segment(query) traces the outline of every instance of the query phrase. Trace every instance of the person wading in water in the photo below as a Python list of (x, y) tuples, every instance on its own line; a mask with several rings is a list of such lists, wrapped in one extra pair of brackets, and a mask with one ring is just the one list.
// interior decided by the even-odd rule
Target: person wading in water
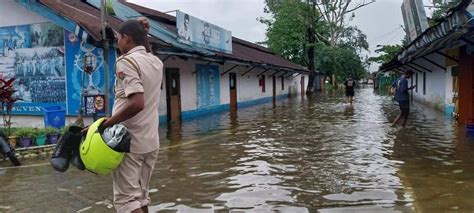
[(345, 84), (346, 96), (348, 97), (348, 101), (351, 106), (353, 102), (353, 98), (355, 94), (354, 88), (356, 84), (355, 81), (354, 79), (353, 81), (353, 77), (351, 74), (348, 79), (345, 81), (344, 86)]
[(392, 92), (394, 89), (395, 93), (395, 99), (399, 104), (400, 110), (401, 112), (394, 121), (392, 125), (393, 126), (395, 126), (399, 121), (402, 117), (404, 119), (403, 123), (403, 127), (405, 127), (410, 112), (409, 91), (417, 87), (415, 85), (411, 87), (408, 87), (408, 80), (413, 75), (413, 71), (406, 71), (405, 74), (395, 81), (393, 82), (392, 87)]

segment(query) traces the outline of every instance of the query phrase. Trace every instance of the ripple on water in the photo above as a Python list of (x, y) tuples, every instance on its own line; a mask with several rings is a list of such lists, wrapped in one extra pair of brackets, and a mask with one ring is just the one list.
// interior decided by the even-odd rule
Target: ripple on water
[[(462, 133), (456, 133), (456, 127), (445, 121), (440, 113), (428, 110), (415, 104), (407, 128), (391, 127), (390, 123), (398, 113), (398, 108), (389, 97), (374, 94), (372, 89), (366, 88), (357, 91), (354, 107), (347, 106), (342, 92), (319, 94), (313, 98), (303, 100), (294, 97), (276, 105), (268, 104), (239, 109), (237, 117), (224, 113), (184, 123), (178, 128), (160, 128), (162, 146), (151, 183), (151, 211), (202, 212), (317, 212), (409, 212), (468, 211), (474, 209), (474, 195), (470, 189), (474, 188), (473, 143), (465, 142)], [(48, 201), (60, 198), (70, 206), (61, 206), (51, 210), (75, 211), (89, 207), (98, 200), (111, 200), (111, 180), (75, 170), (60, 174), (54, 173), (47, 166), (22, 170), (0, 170), (0, 182), (5, 183), (0, 191), (0, 210), (49, 209)], [(110, 202), (92, 206), (91, 212), (114, 212), (106, 207)], [(34, 193), (45, 192), (43, 197)], [(19, 199), (25, 197), (35, 197), (35, 199)], [(37, 202), (43, 198), (46, 202)]]

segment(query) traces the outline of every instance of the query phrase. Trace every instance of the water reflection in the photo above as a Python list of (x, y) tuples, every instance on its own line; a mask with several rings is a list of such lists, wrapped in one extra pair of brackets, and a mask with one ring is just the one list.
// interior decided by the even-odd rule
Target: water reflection
[[(272, 211), (283, 212), (409, 212), (472, 211), (474, 207), (472, 190), (474, 186), (474, 160), (470, 157), (474, 151), (474, 144), (466, 139), (464, 130), (458, 128), (438, 112), (416, 104), (406, 128), (390, 127), (390, 122), (398, 113), (398, 108), (391, 98), (373, 93), (372, 88), (357, 90), (353, 107), (347, 104), (343, 93), (330, 91), (302, 101), (299, 96), (283, 101), (242, 109), (235, 113), (223, 113), (160, 129), (161, 149), (151, 185), (152, 211), (175, 212), (268, 212)], [(111, 190), (110, 178), (99, 177), (75, 170), (62, 174), (53, 172), (51, 168), (42, 166), (22, 169), (0, 170), (0, 182), (8, 184), (0, 188), (0, 211), (14, 212), (19, 211), (48, 210), (54, 212), (74, 211), (82, 209), (86, 212), (110, 212)], [(49, 204), (56, 199), (63, 200), (57, 207)], [(34, 199), (18, 199), (33, 195)]]

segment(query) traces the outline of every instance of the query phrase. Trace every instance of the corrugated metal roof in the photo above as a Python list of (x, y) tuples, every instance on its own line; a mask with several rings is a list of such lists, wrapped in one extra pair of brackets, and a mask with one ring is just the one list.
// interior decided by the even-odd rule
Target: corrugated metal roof
[(411, 62), (419, 58), (433, 53), (438, 50), (452, 47), (459, 44), (459, 39), (464, 38), (469, 38), (472, 36), (471, 23), (472, 20), (468, 19), (466, 8), (472, 3), (472, 0), (462, 0), (460, 4), (449, 10), (449, 14), (440, 22), (424, 31), (424, 32), (403, 49), (389, 62), (381, 66), (379, 70), (386, 71), (396, 68)]
[[(304, 71), (308, 71), (307, 69), (299, 65), (286, 60), (272, 52), (270, 49), (235, 37), (233, 37), (233, 53), (229, 54), (217, 52), (218, 57), (219, 56), (256, 63), (265, 64), (269, 64), (290, 69), (300, 70)], [(124, 0), (119, 0), (119, 2), (126, 4), (130, 7), (141, 13), (151, 19), (158, 21), (160, 21), (163, 26), (171, 30), (176, 33), (177, 32), (176, 25), (176, 18), (173, 16), (135, 4), (128, 2)]]
[[(217, 58), (221, 58), (247, 62), (253, 65), (257, 64), (263, 66), (267, 65), (274, 68), (278, 68), (306, 72), (310, 71), (299, 65), (286, 60), (275, 54), (269, 49), (253, 43), (237, 38), (233, 37), (233, 54), (229, 54), (217, 52), (215, 53)], [(77, 0), (36, 0), (39, 2), (62, 15), (72, 20), (86, 30), (95, 42), (101, 41), (101, 28), (100, 24), (101, 18), (100, 10), (93, 6), (83, 1)], [(123, 0), (119, 0), (119, 2), (156, 21), (163, 27), (176, 34), (177, 30), (175, 26), (176, 22), (175, 17), (166, 14), (158, 11), (127, 2)], [(150, 41), (154, 44), (166, 49), (177, 48), (159, 38), (152, 38)], [(107, 20), (110, 26), (116, 30), (122, 21), (116, 17), (108, 15)], [(182, 51), (190, 52), (185, 50)]]
[[(59, 13), (59, 14), (72, 20), (85, 29), (95, 42), (99, 42), (102, 40), (101, 31), (101, 27), (99, 23), (101, 22), (101, 17), (100, 10), (84, 2), (76, 0), (63, 0), (59, 1), (55, 0), (38, 0), (38, 2)], [(122, 21), (112, 16), (107, 16), (107, 21), (110, 27), (114, 29), (114, 30), (118, 30), (118, 27)], [(150, 42), (156, 45), (163, 47), (172, 47), (164, 42), (158, 39), (154, 38), (150, 38)]]

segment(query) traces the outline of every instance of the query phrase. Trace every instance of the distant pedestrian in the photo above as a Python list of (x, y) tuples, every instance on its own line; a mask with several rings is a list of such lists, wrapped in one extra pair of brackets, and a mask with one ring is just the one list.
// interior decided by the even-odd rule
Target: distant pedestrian
[(409, 115), (410, 109), (409, 94), (408, 92), (416, 87), (416, 85), (412, 86), (413, 87), (408, 87), (408, 79), (412, 77), (413, 73), (412, 71), (406, 71), (405, 74), (395, 81), (393, 82), (392, 86), (392, 90), (396, 91), (395, 92), (395, 99), (399, 104), (400, 110), (401, 112), (394, 121), (392, 125), (395, 126), (401, 118), (404, 118), (403, 127), (405, 127)]
[(348, 99), (349, 104), (352, 105), (353, 101), (353, 98), (355, 94), (354, 88), (356, 84), (355, 80), (354, 80), (352, 75), (349, 75), (349, 77), (345, 82), (344, 84), (345, 86), (346, 95)]

